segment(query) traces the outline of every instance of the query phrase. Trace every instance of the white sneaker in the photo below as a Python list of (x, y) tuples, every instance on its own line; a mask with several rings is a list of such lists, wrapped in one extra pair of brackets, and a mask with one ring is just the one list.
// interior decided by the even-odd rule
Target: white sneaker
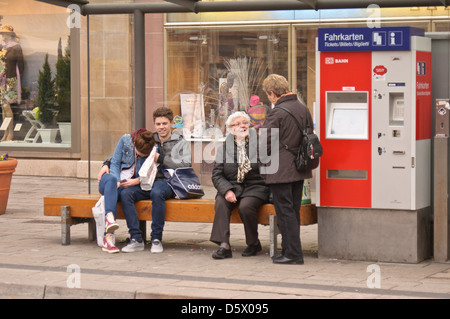
[(151, 252), (152, 253), (161, 253), (163, 252), (163, 248), (162, 244), (160, 240), (155, 239), (155, 240), (152, 241)]
[(131, 252), (143, 251), (144, 249), (144, 242), (139, 242), (132, 238), (128, 245), (122, 248), (122, 252), (130, 253)]

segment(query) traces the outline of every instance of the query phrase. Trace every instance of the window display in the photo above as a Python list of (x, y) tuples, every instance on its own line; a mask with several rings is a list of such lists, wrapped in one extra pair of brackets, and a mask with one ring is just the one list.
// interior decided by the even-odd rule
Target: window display
[(262, 82), (269, 73), (278, 73), (287, 77), (289, 72), (288, 45), (288, 28), (283, 26), (260, 26), (262, 27), (226, 28), (193, 29), (166, 28), (168, 48), (167, 56), (168, 79), (167, 83), (168, 105), (177, 114), (182, 115), (184, 125), (192, 126), (191, 117), (183, 106), (180, 97), (185, 94), (197, 94), (202, 96), (203, 111), (205, 124), (202, 128), (203, 132), (199, 133), (200, 125), (195, 128), (196, 133), (185, 137), (207, 139), (216, 138), (226, 135), (225, 121), (232, 112), (239, 111), (246, 111), (254, 116), (253, 126), (259, 127), (264, 120), (266, 109), (270, 107), (270, 103), (262, 89)]
[(5, 132), (1, 141), (10, 141), (14, 138), (13, 127), (13, 113), (11, 108), (11, 104), (18, 104), (21, 100), (21, 78), (23, 74), (24, 64), (22, 50), (20, 45), (17, 41), (17, 37), (12, 26), (5, 23), (0, 29), (0, 34), (2, 37), (2, 41), (0, 45), (0, 101), (2, 109), (3, 120), (7, 123), (3, 126)]
[[(1, 5), (2, 15), (0, 19), (0, 102), (2, 111), (0, 121), (0, 147), (21, 148), (49, 147), (54, 148), (70, 148), (71, 143), (70, 134), (68, 140), (65, 139), (65, 132), (57, 123), (62, 122), (71, 123), (70, 88), (70, 53), (69, 38), (70, 30), (66, 24), (67, 14), (53, 14), (51, 20), (44, 14), (36, 14), (32, 12), (31, 1), (19, 0), (21, 1), (7, 1)], [(30, 13), (22, 9), (30, 3)], [(32, 4), (37, 7), (43, 4)]]

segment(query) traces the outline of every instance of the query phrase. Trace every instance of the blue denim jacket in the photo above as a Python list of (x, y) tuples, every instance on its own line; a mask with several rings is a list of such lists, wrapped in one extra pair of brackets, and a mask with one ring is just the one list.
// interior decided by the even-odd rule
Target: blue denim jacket
[(142, 165), (147, 157), (139, 157), (137, 160), (136, 157), (134, 145), (130, 134), (124, 134), (120, 139), (117, 145), (113, 155), (111, 159), (110, 170), (110, 174), (120, 181), (120, 173), (123, 169), (131, 167), (135, 161), (136, 161), (136, 174), (140, 169)]

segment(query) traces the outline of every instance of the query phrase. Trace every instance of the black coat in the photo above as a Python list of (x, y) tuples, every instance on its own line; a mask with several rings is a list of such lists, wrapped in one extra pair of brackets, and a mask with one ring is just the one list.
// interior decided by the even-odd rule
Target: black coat
[(265, 184), (259, 173), (259, 167), (255, 150), (257, 135), (255, 129), (250, 129), (250, 142), (247, 146), (247, 154), (251, 163), (251, 169), (247, 174), (243, 182), (244, 183), (237, 183), (238, 167), (239, 167), (237, 146), (234, 140), (234, 134), (229, 134), (222, 146), (217, 149), (216, 155), (216, 159), (212, 173), (212, 181), (214, 186), (220, 195), (225, 196), (225, 194), (228, 190), (232, 190), (235, 194), (237, 199), (241, 197), (247, 197), (251, 196), (259, 198), (268, 202), (270, 193), (269, 187)]
[[(267, 184), (289, 183), (307, 179), (312, 177), (312, 171), (302, 172), (301, 174), (296, 168), (294, 162), (296, 156), (293, 153), (286, 149), (286, 145), (292, 150), (297, 153), (303, 133), (298, 128), (295, 121), (289, 113), (279, 108), (281, 106), (290, 110), (294, 115), (302, 126), (305, 127), (307, 121), (313, 123), (310, 113), (307, 107), (299, 101), (296, 94), (290, 94), (280, 98), (274, 107), (266, 118), (264, 125), (259, 130), (260, 133), (266, 129), (267, 135), (261, 135), (261, 137), (267, 138), (267, 155), (278, 158), (278, 167), (267, 174), (261, 166), (261, 174)], [(273, 134), (274, 139), (279, 141), (277, 150), (279, 154), (271, 154), (271, 150), (272, 146), (270, 142)], [(274, 128), (279, 128), (278, 135), (274, 130), (270, 130)], [(262, 159), (262, 163), (267, 163), (268, 159)], [(273, 164), (273, 160), (267, 164), (268, 167)]]

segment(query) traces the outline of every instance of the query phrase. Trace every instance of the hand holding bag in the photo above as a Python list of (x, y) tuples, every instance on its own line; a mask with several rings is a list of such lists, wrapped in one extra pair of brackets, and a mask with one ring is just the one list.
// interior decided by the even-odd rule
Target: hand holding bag
[(205, 195), (201, 185), (198, 177), (192, 167), (184, 167), (182, 168), (178, 168), (174, 170), (168, 169), (163, 169), (164, 174), (167, 182), (172, 189), (175, 194), (176, 198), (181, 199), (195, 199), (200, 198)]
[(158, 147), (154, 146), (150, 154), (144, 162), (138, 173), (141, 181), (140, 185), (142, 190), (148, 191), (152, 189), (153, 183), (155, 179), (157, 172), (159, 164), (154, 161), (157, 152), (157, 148)]

